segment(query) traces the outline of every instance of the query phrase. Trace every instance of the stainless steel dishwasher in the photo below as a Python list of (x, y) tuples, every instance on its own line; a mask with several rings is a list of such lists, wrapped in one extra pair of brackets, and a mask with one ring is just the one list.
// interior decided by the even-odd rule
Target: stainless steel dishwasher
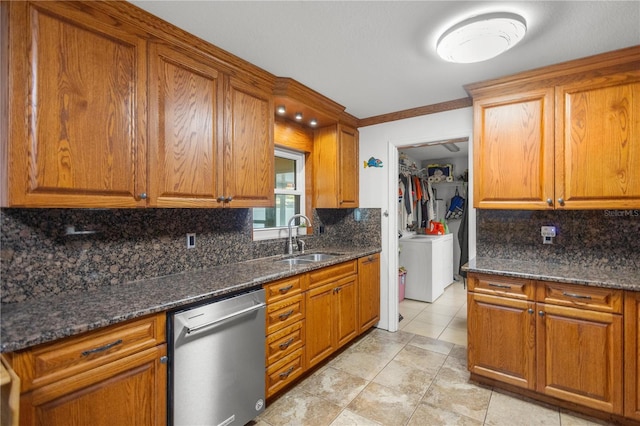
[(171, 344), (168, 394), (169, 402), (169, 423), (176, 426), (189, 425), (244, 425), (264, 410), (265, 384), (265, 290), (258, 290), (229, 298), (171, 313), (168, 323), (169, 339)]

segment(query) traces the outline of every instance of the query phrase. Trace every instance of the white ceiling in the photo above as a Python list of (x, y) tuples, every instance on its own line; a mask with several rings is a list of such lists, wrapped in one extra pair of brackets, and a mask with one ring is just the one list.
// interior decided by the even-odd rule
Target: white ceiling
[[(260, 67), (277, 76), (290, 77), (346, 107), (346, 111), (359, 119), (466, 97), (463, 85), (586, 56), (640, 44), (640, 1), (409, 1), (158, 1), (134, 0), (134, 4)], [(513, 49), (494, 59), (476, 64), (453, 64), (443, 61), (436, 55), (434, 46), (438, 37), (448, 26), (471, 16), (497, 10), (518, 13), (525, 17), (528, 27), (526, 38)]]

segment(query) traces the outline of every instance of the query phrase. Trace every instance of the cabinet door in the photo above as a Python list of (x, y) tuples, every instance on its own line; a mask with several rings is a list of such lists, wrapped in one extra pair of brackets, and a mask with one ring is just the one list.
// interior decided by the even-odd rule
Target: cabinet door
[(528, 389), (535, 389), (535, 317), (534, 313), (535, 303), (530, 301), (472, 293), (468, 294), (468, 367), (470, 372), (516, 386)]
[(640, 207), (640, 122), (640, 70), (561, 86), (556, 89), (556, 99), (558, 115), (556, 119), (556, 198), (564, 201), (556, 204), (556, 208), (579, 209), (636, 209)]
[(335, 324), (333, 320), (335, 313), (335, 303), (334, 299), (336, 286), (335, 283), (330, 283), (311, 289), (306, 293), (306, 340), (305, 344), (306, 368), (311, 368), (331, 354), (334, 350), (334, 344)]
[(474, 102), (474, 205), (477, 208), (512, 209), (548, 209), (553, 207), (554, 191), (554, 150), (553, 131), (554, 109), (553, 89), (545, 89), (494, 98), (481, 99)]
[(357, 276), (351, 276), (340, 280), (335, 283), (335, 315), (334, 317), (336, 330), (334, 346), (337, 349), (350, 341), (358, 335), (359, 328), (358, 325), (358, 299)]
[(160, 358), (166, 354), (166, 345), (161, 345), (97, 368), (34, 390), (24, 395), (21, 400), (21, 425), (46, 425), (50, 426), (91, 425), (164, 425), (166, 421), (166, 364), (161, 363)]
[(358, 318), (359, 334), (373, 326), (379, 321), (380, 313), (380, 258), (378, 253), (358, 260), (358, 278), (359, 286), (358, 290), (359, 308)]
[(332, 125), (315, 131), (313, 149), (314, 198), (315, 206), (319, 208), (353, 208), (358, 207), (358, 135), (357, 130), (341, 125)]
[(274, 187), (275, 183), (274, 171), (275, 151), (273, 136), (274, 121), (273, 102), (270, 92), (261, 90), (235, 78), (231, 77), (228, 84), (225, 118), (224, 177), (224, 188), (223, 195), (230, 207), (271, 207), (275, 205)]
[(538, 303), (537, 336), (538, 363), (537, 370), (537, 390), (548, 395), (614, 414), (622, 414), (623, 367), (622, 360), (623, 341), (622, 315)]
[(132, 207), (144, 205), (145, 201), (137, 195), (145, 191), (145, 121), (147, 69), (146, 42), (124, 23), (105, 17), (86, 6), (78, 7), (73, 3), (45, 2), (34, 4), (23, 2), (8, 2), (10, 24), (8, 31), (8, 72), (7, 87), (9, 92), (8, 115), (8, 150), (0, 149), (0, 156), (8, 155), (9, 170), (5, 171), (9, 189), (4, 205), (33, 207)]
[(625, 297), (624, 327), (625, 339), (624, 345), (625, 349), (624, 359), (625, 383), (625, 399), (624, 403), (625, 411), (625, 416), (640, 421), (640, 353), (639, 349), (640, 341), (640, 292), (632, 292), (628, 291)]
[(217, 200), (222, 190), (220, 183), (222, 167), (217, 167), (221, 160), (218, 144), (218, 118), (222, 87), (222, 77), (209, 60), (185, 49), (180, 51), (166, 45), (152, 44), (150, 48), (150, 104), (152, 113), (149, 118), (150, 138), (149, 166), (149, 205), (161, 207), (222, 207), (223, 203)]
[(339, 124), (339, 143), (338, 147), (339, 151), (338, 159), (339, 175), (339, 198), (338, 203), (340, 208), (357, 208), (359, 197), (359, 183), (358, 160), (359, 156), (358, 137), (358, 133), (356, 129), (350, 128)]

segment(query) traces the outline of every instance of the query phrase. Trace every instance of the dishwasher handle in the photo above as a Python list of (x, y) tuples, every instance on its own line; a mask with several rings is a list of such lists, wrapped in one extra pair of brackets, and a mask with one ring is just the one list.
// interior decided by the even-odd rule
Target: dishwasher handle
[(259, 304), (249, 307), (222, 317), (210, 322), (200, 325), (193, 327), (185, 326), (186, 334), (190, 334), (196, 331), (213, 326), (220, 323), (236, 317), (245, 315), (262, 308), (266, 306), (266, 303), (259, 303)]

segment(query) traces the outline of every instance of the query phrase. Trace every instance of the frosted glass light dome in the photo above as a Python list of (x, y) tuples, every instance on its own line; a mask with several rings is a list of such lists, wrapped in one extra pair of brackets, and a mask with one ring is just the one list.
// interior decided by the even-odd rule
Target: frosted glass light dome
[(508, 50), (518, 43), (524, 36), (526, 32), (526, 21), (519, 15), (511, 13), (491, 13), (470, 18), (459, 23), (450, 28), (437, 40), (437, 53), (446, 61), (458, 63), (471, 63), (484, 61), (492, 58)]

